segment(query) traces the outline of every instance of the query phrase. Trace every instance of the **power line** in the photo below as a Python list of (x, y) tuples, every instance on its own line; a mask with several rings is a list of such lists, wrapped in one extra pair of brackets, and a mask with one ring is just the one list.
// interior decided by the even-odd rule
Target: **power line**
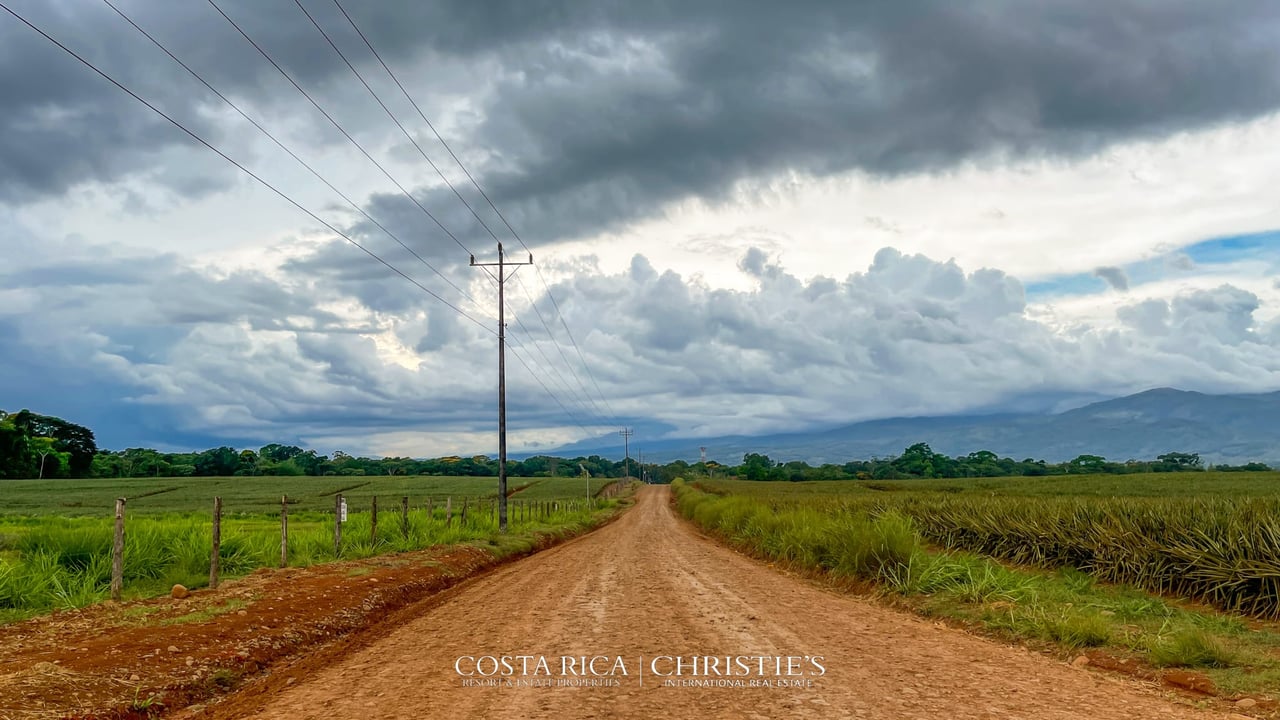
[[(367, 91), (440, 178), (496, 243), (499, 240), (495, 233), (407, 130), (337, 44), (299, 0), (294, 2), (356, 77)], [(409, 93), (358, 26), (340, 3), (335, 0), (335, 4), (371, 52), (414, 108), (482, 195), (485, 193), (450, 147), (438, 133)], [(516, 281), (524, 292), (549, 338), (554, 342), (561, 357), (597, 414), (601, 412), (590, 392), (579, 376), (555, 337), (541, 311), (537, 306), (524, 283), (518, 277)], [(511, 230), (527, 252), (528, 248), (515, 232)], [(497, 207), (490, 202), (496, 212)], [(548, 359), (548, 366), (553, 367)]]
[(410, 253), (419, 261), (474, 304), (479, 306), (478, 302), (465, 290), (461, 288), (384, 226), (282, 142), (235, 103), (217, 89), (117, 6), (110, 0), (102, 0), (105, 4), (175, 62), (268, 138), (330, 189), (337, 194), (353, 208), (393, 240)]
[(561, 344), (556, 339), (527, 287), (517, 277), (517, 283), (524, 292), (530, 304), (547, 334), (555, 346), (561, 358), (569, 369), (574, 379), (582, 389), (585, 396), (597, 414), (600, 414), (600, 409), (592, 398), (589, 390), (566, 355)]
[(355, 66), (340, 49), (331, 37), (299, 0), (294, 0), (294, 2), (356, 77), (368, 92), (424, 159), (495, 242), (499, 240), (496, 235), (423, 149), (417, 141), (407, 130)]
[(248, 42), (274, 67), (353, 145), (391, 181), (400, 191), (406, 197), (434, 222), (444, 233), (466, 252), (471, 252), (465, 245), (410, 193), (348, 132), (281, 66), (233, 19), (217, 4), (216, 0), (206, 0), (210, 5), (231, 24), (244, 39)]
[[(446, 300), (304, 206), (238, 161), (231, 157), (196, 133), (73, 50), (0, 1), (0, 7), (28, 27), (184, 133), (329, 230), (347, 241), (427, 294), (491, 334), (497, 334), (474, 317)], [(214, 88), (108, 1), (108, 5), (215, 93), (293, 157), (311, 171), (310, 167)], [(574, 423), (590, 436), (591, 433), (545, 384), (520, 354), (513, 350), (513, 355)], [(325, 181), (328, 186), (351, 203), (341, 192)], [(323, 177), (312, 170), (323, 182)]]
[(512, 354), (529, 373), (533, 378), (561, 409), (573, 424), (583, 430), (587, 437), (592, 436), (593, 432), (583, 425), (583, 423), (561, 401), (538, 376), (516, 349), (524, 347), (518, 342), (511, 346)]
[[(341, 0), (333, 0), (340, 11), (418, 114), (469, 180), (513, 236), (527, 252), (531, 252), (525, 242), (453, 150), (423, 112), (420, 107), (354, 20), (343, 6)], [(535, 266), (535, 271), (548, 295), (565, 331), (592, 383), (610, 416), (617, 418), (601, 389), (566, 321), (560, 307), (539, 268)]]
[[(571, 384), (566, 381), (557, 366), (553, 363), (522, 321), (514, 312), (507, 310), (528, 338), (532, 347), (540, 356), (567, 392), (570, 398), (583, 409), (591, 420), (604, 424), (608, 424), (580, 395), (575, 392)], [(508, 338), (515, 339), (513, 334)]]
[(557, 302), (548, 285), (537, 267), (534, 270), (542, 282), (553, 305), (567, 334), (596, 390), (610, 415), (616, 419), (617, 417), (600, 387), (579, 345), (573, 337), (572, 333)]
[(71, 56), (94, 72), (205, 147), (210, 150), (337, 235), (342, 237), (377, 261), (486, 331), (494, 333), (481, 322), (432, 291), (311, 211), (239, 162), (227, 155), (202, 137), (142, 97), (107, 73), (0, 1), (0, 8)]
[[(497, 240), (496, 236), (474, 209), (448, 179), (391, 111), (354, 65), (341, 50), (332, 38), (305, 7), (300, 0), (295, 0), (295, 4), (303, 14), (356, 77), (362, 85), (415, 148), (470, 212), (491, 237)], [(401, 186), (384, 167), (379, 164), (331, 115), (322, 108), (312, 96), (308, 93), (238, 24), (224, 11), (219, 6), (214, 0), (207, 1), (271, 64), (305, 97), (357, 148), (372, 162), (408, 197), (443, 231), (460, 247), (470, 253), (469, 249), (430, 212)], [(344, 9), (339, 6), (345, 17), (350, 20)], [(543, 324), (547, 329), (550, 336), (550, 330), (543, 319)], [(359, 33), (359, 28), (352, 23), (353, 28)], [(362, 37), (368, 46), (368, 40), (360, 33)], [(590, 398), (589, 392), (586, 397)], [(371, 51), (373, 46), (369, 45)], [(382, 62), (379, 55), (378, 60)], [(569, 364), (566, 357), (566, 364)]]

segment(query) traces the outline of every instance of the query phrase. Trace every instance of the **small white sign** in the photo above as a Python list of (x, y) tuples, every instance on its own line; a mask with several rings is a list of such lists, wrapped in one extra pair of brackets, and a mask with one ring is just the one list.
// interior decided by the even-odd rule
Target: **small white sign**
[(345, 499), (342, 499), (340, 507), (340, 513), (339, 522), (347, 522), (347, 503)]

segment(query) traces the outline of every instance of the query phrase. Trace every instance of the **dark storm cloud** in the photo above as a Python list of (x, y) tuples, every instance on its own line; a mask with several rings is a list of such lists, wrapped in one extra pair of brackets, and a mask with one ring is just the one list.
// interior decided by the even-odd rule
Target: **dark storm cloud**
[(795, 171), (825, 174), (858, 168), (878, 175), (937, 169), (990, 153), (1067, 155), (1090, 152), (1117, 140), (1154, 136), (1269, 113), (1280, 100), (1280, 9), (1270, 4), (1207, 5), (1200, 3), (985, 3), (866, 3), (681, 5), (679, 11), (645, 18), (596, 18), (602, 24), (549, 48), (524, 47), (506, 57), (513, 72), (500, 82), (473, 143), (496, 151), (508, 164), (486, 181), (538, 239), (578, 235), (650, 212), (660, 202), (692, 195), (716, 198), (739, 179)]
[[(790, 171), (826, 174), (859, 168), (878, 175), (936, 169), (991, 153), (1071, 155), (1129, 138), (1154, 136), (1267, 114), (1280, 104), (1280, 6), (1256, 0), (1221, 5), (1196, 2), (911, 3), (581, 3), (567, 2), (473, 2), (381, 3), (351, 9), (377, 45), (425, 97), (441, 88), (469, 96), (477, 119), (452, 138), (531, 241), (577, 235), (652, 212), (663, 201), (689, 196), (717, 197), (736, 180)], [(19, 201), (58, 192), (85, 180), (108, 180), (149, 167), (165, 147), (187, 141), (7, 17), (0, 21), (0, 85), (8, 110), (0, 124), (0, 197)], [(272, 118), (312, 122), (316, 144), (342, 141), (207, 4), (139, 2), (125, 8), (229, 93), (249, 100)], [(103, 7), (92, 5), (62, 14), (35, 3), (22, 9), (217, 138), (216, 123), (192, 109), (216, 102)], [(254, 3), (227, 2), (227, 9), (297, 77), (361, 132), (396, 133), (305, 19), (290, 3)], [(351, 56), (371, 71), (371, 62), (331, 4), (312, 0), (309, 7)], [(486, 237), (446, 190), (425, 195), (469, 245)], [(497, 73), (479, 88), (460, 67)]]

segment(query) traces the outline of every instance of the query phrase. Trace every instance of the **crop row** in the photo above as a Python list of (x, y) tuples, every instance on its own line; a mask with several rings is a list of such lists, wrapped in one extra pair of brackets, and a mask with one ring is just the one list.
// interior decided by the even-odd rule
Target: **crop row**
[(1073, 567), (1106, 582), (1131, 584), (1151, 591), (1206, 601), (1227, 610), (1265, 617), (1280, 617), (1280, 499), (1202, 499), (950, 497), (936, 495), (866, 499), (873, 512), (892, 510), (912, 518), (918, 530), (929, 540), (950, 548), (969, 550), (1018, 563), (1052, 568)]
[[(1150, 591), (1208, 602), (1222, 609), (1267, 618), (1280, 617), (1280, 499), (1256, 497), (1047, 497), (926, 491), (866, 492), (862, 487), (805, 494), (792, 492), (766, 493), (764, 486), (746, 490), (778, 511), (800, 507), (814, 512), (858, 517), (888, 514), (909, 518), (917, 532), (929, 542), (950, 549), (970, 551), (1019, 564), (1051, 569), (1074, 568), (1104, 582), (1128, 584)], [(766, 486), (772, 483), (711, 484), (708, 491), (736, 494), (740, 485)]]
[[(705, 530), (750, 553), (792, 567), (821, 571), (835, 579), (855, 579), (929, 616), (952, 618), (1010, 639), (1044, 641), (1074, 651), (1086, 647), (1104, 647), (1160, 667), (1194, 667), (1220, 672), (1214, 680), (1244, 692), (1267, 682), (1277, 668), (1273, 650), (1280, 645), (1280, 635), (1268, 629), (1254, 630), (1238, 615), (1188, 607), (1153, 596), (1129, 584), (1100, 583), (1079, 565), (1102, 574), (1103, 558), (1116, 576), (1142, 568), (1141, 557), (1122, 540), (1143, 533), (1168, 532), (1176, 542), (1179, 523), (1199, 524), (1204, 534), (1238, 532), (1268, 521), (1268, 504), (1232, 506), (1201, 501), (1166, 515), (1162, 503), (1101, 502), (1084, 504), (953, 499), (952, 494), (862, 493), (816, 493), (778, 484), (779, 493), (768, 493), (770, 483), (703, 481), (691, 484), (679, 481), (673, 484), (681, 513)], [(1189, 543), (1178, 551), (1165, 547), (1152, 553), (1176, 558), (1191, 579), (1163, 586), (1168, 592), (1194, 590), (1193, 579), (1204, 576), (1206, 547)], [(1264, 614), (1275, 604), (1254, 588), (1235, 596), (1218, 587), (1220, 602)], [(989, 555), (1057, 569), (1047, 573), (1002, 562)], [(1084, 525), (1091, 527), (1092, 555), (1075, 533)], [(937, 546), (949, 541), (953, 548), (929, 547), (931, 537)], [(1063, 540), (1051, 528), (1076, 540)], [(1225, 558), (1233, 551), (1219, 548)]]

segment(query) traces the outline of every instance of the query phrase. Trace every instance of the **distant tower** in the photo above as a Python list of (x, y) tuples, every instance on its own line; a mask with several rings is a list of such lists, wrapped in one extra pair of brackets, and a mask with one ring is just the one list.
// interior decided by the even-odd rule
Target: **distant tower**
[(704, 446), (700, 448), (700, 460), (705, 466), (706, 460), (706, 450), (708, 449)]

